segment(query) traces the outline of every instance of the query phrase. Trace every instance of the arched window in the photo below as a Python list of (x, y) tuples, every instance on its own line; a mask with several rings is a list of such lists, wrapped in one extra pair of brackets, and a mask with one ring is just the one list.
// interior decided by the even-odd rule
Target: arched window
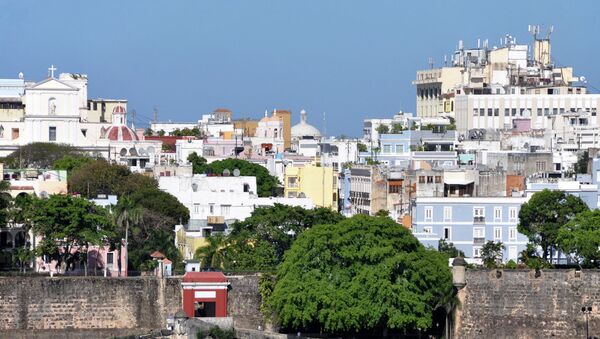
[(274, 130), (274, 138), (277, 138), (278, 136), (278, 130), (276, 127)]

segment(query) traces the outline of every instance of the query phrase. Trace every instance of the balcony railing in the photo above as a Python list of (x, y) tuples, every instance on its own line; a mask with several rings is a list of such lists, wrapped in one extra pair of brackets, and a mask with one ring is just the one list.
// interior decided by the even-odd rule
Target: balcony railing
[(485, 243), (485, 238), (483, 237), (474, 237), (473, 240), (473, 245), (484, 245)]
[(473, 218), (473, 222), (478, 224), (485, 223), (485, 217), (483, 216), (476, 216)]

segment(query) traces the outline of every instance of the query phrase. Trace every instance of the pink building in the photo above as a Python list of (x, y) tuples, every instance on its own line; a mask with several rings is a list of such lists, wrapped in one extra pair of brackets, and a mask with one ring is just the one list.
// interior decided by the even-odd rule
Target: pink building
[(513, 129), (519, 132), (529, 132), (531, 129), (531, 119), (513, 119)]

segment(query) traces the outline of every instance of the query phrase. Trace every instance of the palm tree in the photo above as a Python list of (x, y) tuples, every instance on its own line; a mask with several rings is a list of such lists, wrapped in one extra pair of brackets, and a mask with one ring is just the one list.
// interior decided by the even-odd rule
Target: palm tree
[(224, 252), (223, 250), (226, 246), (225, 242), (225, 238), (220, 234), (215, 234), (217, 235), (212, 235), (207, 238), (208, 244), (204, 246), (197, 249), (195, 254), (195, 258), (201, 260), (201, 267), (206, 268), (223, 268), (225, 261)]
[[(127, 265), (128, 262), (128, 237), (129, 229), (130, 225), (134, 225), (140, 222), (142, 218), (142, 209), (129, 197), (125, 196), (120, 199), (114, 209), (114, 216), (116, 225), (120, 227), (121, 229), (125, 228), (125, 242), (126, 256), (125, 261)], [(120, 245), (119, 248), (119, 263), (120, 263), (121, 254)], [(121, 264), (119, 264), (119, 275), (121, 274)]]

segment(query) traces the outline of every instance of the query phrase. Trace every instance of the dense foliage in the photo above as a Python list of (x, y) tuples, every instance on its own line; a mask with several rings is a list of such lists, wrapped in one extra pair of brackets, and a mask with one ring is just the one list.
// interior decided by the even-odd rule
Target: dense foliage
[(225, 260), (229, 268), (240, 270), (274, 270), (283, 259), (283, 255), (291, 246), (296, 237), (306, 230), (318, 224), (331, 224), (336, 223), (345, 218), (340, 214), (325, 208), (318, 208), (310, 210), (279, 204), (269, 207), (256, 208), (250, 217), (244, 220), (234, 223), (230, 234), (227, 240), (228, 244), (225, 255)]
[(481, 256), (484, 266), (488, 268), (494, 268), (500, 266), (503, 256), (503, 251), (505, 248), (504, 244), (501, 242), (488, 241), (481, 247)]
[(574, 218), (576, 214), (588, 210), (587, 205), (578, 197), (566, 193), (562, 191), (545, 189), (532, 195), (530, 200), (522, 205), (519, 214), (519, 220), (518, 231), (527, 236), (532, 244), (542, 247), (542, 259), (547, 260), (551, 250), (557, 249), (557, 239), (560, 228)]
[(557, 241), (559, 248), (566, 253), (574, 254), (579, 261), (586, 267), (591, 267), (598, 268), (600, 265), (600, 210), (597, 209), (592, 211), (584, 211), (577, 215), (563, 226), (558, 232)]
[(90, 162), (94, 160), (88, 156), (78, 155), (72, 155), (68, 154), (57, 160), (53, 162), (53, 169), (58, 170), (65, 170), (71, 172)]
[(448, 243), (445, 239), (440, 239), (438, 243), (438, 251), (442, 253), (445, 253), (450, 258), (463, 257), (464, 259), (465, 255), (464, 252), (460, 250), (457, 249), (452, 242)]
[(74, 147), (69, 145), (54, 143), (46, 143), (38, 142), (20, 146), (18, 150), (15, 151), (3, 159), (2, 160), (6, 168), (28, 168), (49, 169), (54, 167), (54, 163), (65, 156), (69, 156), (76, 158), (84, 156), (81, 152)]
[(433, 310), (447, 302), (452, 290), (452, 279), (446, 256), (436, 251), (424, 248), (411, 233), (388, 218), (358, 215), (335, 224), (318, 225), (303, 232), (293, 244), (277, 272), (277, 283), (268, 301), (282, 326), (295, 329), (322, 330), (331, 333), (381, 333), (387, 329), (414, 331), (432, 327)]
[(257, 187), (258, 192), (255, 192), (261, 197), (265, 197), (276, 196), (278, 191), (279, 183), (277, 178), (269, 174), (268, 170), (262, 166), (245, 160), (232, 158), (217, 161), (207, 164), (206, 159), (198, 155), (194, 152), (189, 155), (187, 160), (193, 165), (193, 174), (212, 173), (221, 175), (225, 169), (228, 169), (232, 174), (235, 168), (240, 171), (240, 175), (245, 176), (252, 176), (256, 177)]
[(37, 248), (39, 255), (44, 255), (56, 260), (66, 269), (77, 262), (87, 263), (86, 250), (89, 245), (109, 245), (114, 231), (112, 223), (107, 210), (85, 199), (75, 197), (68, 195), (53, 195), (46, 199), (34, 199), (32, 208), (28, 214), (32, 222), (33, 230), (37, 235), (41, 235), (43, 239)]

